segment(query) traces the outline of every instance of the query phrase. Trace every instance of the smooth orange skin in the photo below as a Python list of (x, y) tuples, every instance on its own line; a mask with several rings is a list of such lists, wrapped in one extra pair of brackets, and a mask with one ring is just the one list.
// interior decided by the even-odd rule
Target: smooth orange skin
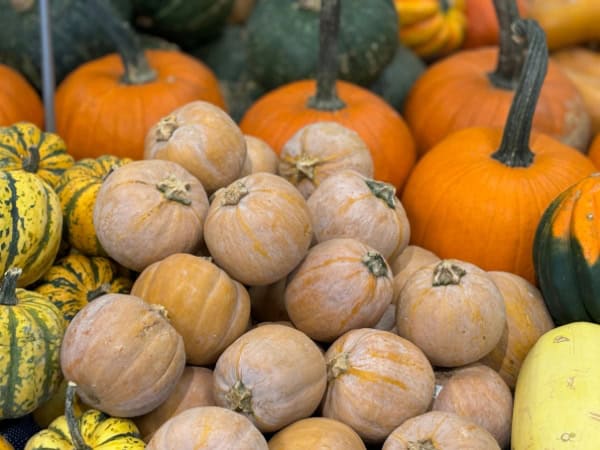
[(149, 129), (164, 116), (181, 106), (195, 100), (205, 100), (225, 110), (225, 104), (215, 76), (209, 68), (199, 61), (181, 52), (169, 50), (147, 50), (146, 55), (150, 65), (158, 75), (154, 81), (138, 85), (128, 85), (121, 82), (124, 71), (120, 57), (116, 54), (111, 54), (84, 64), (69, 75), (59, 86), (56, 92), (56, 118), (57, 132), (66, 142), (70, 153), (77, 159), (88, 157), (95, 158), (105, 153), (142, 160), (144, 152), (144, 140)]
[(0, 64), (0, 126), (8, 126), (20, 121), (27, 121), (32, 123), (42, 129), (44, 125), (44, 111), (42, 102), (38, 94), (23, 76), (18, 72), (8, 66)]
[(339, 98), (346, 104), (345, 108), (335, 111), (322, 111), (310, 108), (306, 105), (310, 97), (314, 95), (316, 88), (314, 80), (302, 80), (285, 85), (266, 94), (250, 107), (240, 122), (240, 126), (243, 132), (263, 139), (279, 154), (283, 146), (298, 130), (306, 125), (319, 121), (335, 121), (357, 132), (370, 149), (374, 164), (374, 178), (380, 181), (386, 181), (401, 189), (416, 160), (415, 146), (411, 133), (402, 117), (382, 99), (368, 90), (344, 81), (337, 81), (336, 85)]
[(588, 151), (588, 155), (589, 159), (593, 162), (598, 169), (600, 169), (600, 132), (594, 138), (591, 143)]

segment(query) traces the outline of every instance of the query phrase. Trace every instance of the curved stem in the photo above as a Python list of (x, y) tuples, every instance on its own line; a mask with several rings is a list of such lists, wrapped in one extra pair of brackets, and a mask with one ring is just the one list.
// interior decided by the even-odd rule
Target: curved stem
[(74, 413), (74, 405), (77, 385), (70, 380), (67, 384), (65, 406), (65, 416), (73, 445), (75, 450), (92, 450), (92, 448), (86, 444), (79, 427), (79, 422)]
[(515, 21), (520, 19), (518, 8), (515, 0), (493, 0), (494, 5), (499, 24), (499, 49), (497, 65), (495, 71), (490, 73), (488, 76), (493, 85), (503, 89), (514, 90), (518, 83), (523, 67), (525, 56), (525, 44), (514, 39), (514, 33), (511, 26)]
[(513, 99), (504, 130), (500, 147), (491, 157), (510, 167), (527, 167), (533, 162), (534, 156), (529, 146), (529, 141), (531, 133), (533, 118), (537, 103), (547, 70), (548, 60), (548, 51), (545, 33), (535, 20), (518, 20), (513, 25), (514, 31), (519, 38), (524, 38), (528, 43), (528, 52), (521, 77)]
[(320, 15), (320, 26), (319, 39), (320, 47), (316, 78), (317, 89), (315, 96), (311, 97), (308, 102), (308, 107), (319, 110), (326, 111), (333, 111), (341, 109), (345, 107), (344, 102), (337, 96), (336, 83), (338, 69), (337, 46), (340, 17), (340, 0), (322, 0), (322, 5)]
[(121, 20), (114, 12), (110, 2), (106, 0), (85, 0), (88, 12), (91, 19), (100, 24), (105, 32), (114, 43), (121, 57), (125, 71), (121, 81), (126, 84), (142, 84), (156, 80), (156, 73), (150, 66), (145, 56), (144, 51), (140, 43), (139, 38), (126, 21)]
[(36, 173), (38, 170), (40, 161), (40, 157), (39, 148), (36, 146), (32, 146), (28, 148), (28, 155), (22, 161), (22, 166), (25, 171), (32, 173)]
[(3, 278), (0, 284), (0, 305), (13, 306), (17, 304), (18, 300), (16, 295), (17, 281), (20, 276), (23, 270), (19, 268), (9, 268), (5, 273)]

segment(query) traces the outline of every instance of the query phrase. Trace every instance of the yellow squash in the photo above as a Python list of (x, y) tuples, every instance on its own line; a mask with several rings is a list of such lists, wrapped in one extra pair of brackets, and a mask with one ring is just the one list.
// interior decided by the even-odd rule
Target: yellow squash
[(551, 330), (542, 335), (527, 356), (521, 368), (516, 385), (513, 417), (512, 440), (512, 450), (596, 450), (600, 447), (600, 354), (598, 350), (600, 343), (600, 325), (586, 322), (574, 322)]
[(14, 450), (14, 448), (1, 434), (0, 437), (0, 450)]

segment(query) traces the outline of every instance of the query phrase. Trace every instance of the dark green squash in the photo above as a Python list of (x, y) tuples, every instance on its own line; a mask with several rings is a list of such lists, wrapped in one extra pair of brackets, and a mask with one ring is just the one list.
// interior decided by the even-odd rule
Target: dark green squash
[[(254, 79), (268, 90), (296, 80), (314, 78), (318, 59), (319, 39), (319, 20), (320, 0), (262, 0), (257, 4), (248, 21), (248, 60)], [(338, 48), (339, 78), (348, 81), (365, 86), (373, 82), (393, 57), (398, 43), (398, 30), (397, 13), (391, 0), (342, 0)]]
[(566, 190), (555, 199), (546, 210), (539, 223), (534, 240), (534, 264), (537, 280), (548, 309), (556, 324), (561, 325), (578, 321), (584, 321), (600, 323), (600, 235), (596, 232), (600, 227), (600, 212), (597, 207), (600, 203), (600, 173), (595, 173), (583, 179)]

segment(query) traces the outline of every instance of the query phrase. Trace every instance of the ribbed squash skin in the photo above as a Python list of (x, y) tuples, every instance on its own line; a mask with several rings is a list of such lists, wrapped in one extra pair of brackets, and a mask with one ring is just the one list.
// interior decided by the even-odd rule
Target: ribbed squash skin
[(0, 128), (0, 170), (23, 170), (36, 174), (54, 188), (64, 171), (74, 163), (73, 157), (67, 153), (66, 146), (62, 138), (56, 134), (42, 131), (34, 124), (26, 122), (20, 122), (11, 126)]
[(125, 277), (119, 276), (117, 265), (112, 260), (102, 257), (89, 257), (79, 254), (70, 254), (59, 260), (49, 269), (36, 286), (35, 291), (47, 296), (62, 312), (66, 321), (70, 322), (77, 312), (83, 308), (88, 302), (106, 293), (117, 293), (128, 294), (131, 288), (132, 281)]
[(67, 240), (76, 249), (83, 254), (91, 256), (108, 256), (102, 248), (97, 238), (93, 223), (93, 210), (97, 194), (104, 180), (114, 169), (132, 161), (128, 158), (120, 158), (110, 155), (104, 155), (95, 159), (87, 158), (79, 160), (63, 174), (56, 188), (62, 207)]
[(4, 273), (9, 268), (15, 266), (23, 268), (23, 272), (18, 281), (18, 287), (27, 286), (36, 281), (50, 268), (59, 249), (63, 221), (59, 199), (53, 189), (36, 175), (25, 171), (0, 171), (0, 273)]
[(533, 247), (535, 271), (540, 288), (549, 311), (557, 325), (579, 321), (600, 322), (600, 237), (597, 232), (600, 225), (600, 173), (595, 173), (583, 179), (566, 190), (557, 197), (544, 212), (537, 229)]
[(15, 289), (13, 284), (12, 293), (16, 295), (16, 304), (11, 306), (9, 296), (0, 290), (0, 420), (21, 417), (31, 412), (51, 397), (58, 388), (62, 378), (59, 356), (61, 342), (65, 327), (65, 322), (59, 310), (44, 295), (23, 289)]

